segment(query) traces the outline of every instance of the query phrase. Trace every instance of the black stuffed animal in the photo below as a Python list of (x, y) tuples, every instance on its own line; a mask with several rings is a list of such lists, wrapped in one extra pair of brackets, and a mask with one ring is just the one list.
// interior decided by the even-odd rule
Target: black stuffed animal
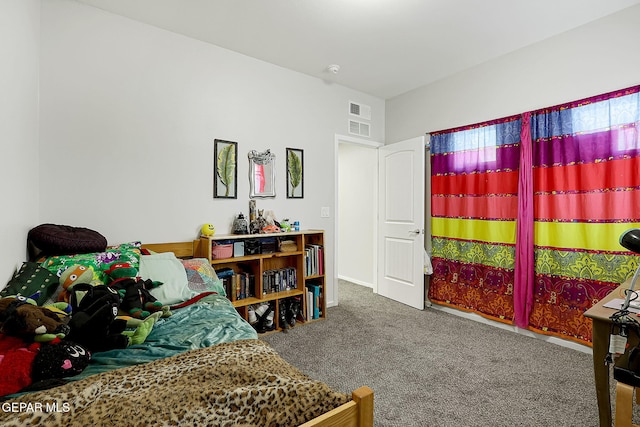
[(145, 280), (138, 278), (122, 278), (109, 283), (109, 287), (117, 290), (122, 298), (121, 309), (133, 318), (146, 319), (152, 312), (163, 311), (163, 305), (148, 291), (158, 286), (154, 282), (149, 279)]
[(55, 340), (49, 343), (41, 345), (39, 351), (34, 360), (32, 370), (32, 378), (34, 382), (67, 377), (78, 375), (87, 367), (91, 358), (91, 353), (81, 345), (67, 340)]
[(149, 291), (159, 286), (163, 283), (148, 279), (144, 280), (137, 276), (138, 270), (129, 263), (115, 263), (108, 268), (105, 272), (111, 281), (108, 285), (112, 288), (116, 289), (122, 298), (121, 305), (121, 310), (127, 313), (132, 317), (142, 319), (147, 318), (151, 313), (159, 311), (164, 311), (163, 304), (156, 299)]
[(127, 324), (126, 320), (116, 318), (121, 301), (118, 292), (104, 285), (93, 286), (88, 284), (76, 284), (73, 289), (71, 297), (72, 315), (69, 325), (70, 333), (67, 338), (86, 347), (92, 352), (96, 352), (119, 348), (126, 348), (129, 343), (129, 338), (121, 333), (126, 329)]

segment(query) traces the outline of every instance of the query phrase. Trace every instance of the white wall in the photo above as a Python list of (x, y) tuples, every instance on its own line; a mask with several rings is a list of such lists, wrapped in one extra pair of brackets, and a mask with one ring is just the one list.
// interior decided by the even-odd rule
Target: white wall
[(40, 0), (1, 0), (0, 5), (0, 56), (2, 63), (0, 67), (0, 198), (3, 202), (0, 226), (0, 289), (4, 286), (14, 272), (16, 265), (26, 259), (26, 238), (28, 230), (38, 223), (38, 177), (40, 172), (38, 148), (38, 60), (40, 40)]
[(374, 264), (376, 247), (375, 245), (377, 209), (378, 152), (376, 148), (352, 143), (340, 143), (338, 153), (338, 213), (337, 265), (338, 277), (355, 283), (373, 288), (375, 283), (375, 268)]
[[(327, 249), (328, 303), (333, 303), (334, 187), (334, 134), (347, 132), (349, 99), (372, 106), (372, 138), (381, 140), (384, 134), (384, 101), (358, 92), (179, 35), (67, 0), (48, 0), (42, 4), (41, 104), (41, 221), (88, 227), (103, 233), (111, 244), (132, 240), (147, 242), (185, 241), (196, 237), (200, 225), (211, 221), (220, 233), (229, 233), (234, 216), (241, 211), (248, 214), (249, 189), (247, 151), (271, 149), (276, 156), (276, 198), (257, 201), (257, 207), (275, 211), (276, 217), (300, 221), (303, 228), (324, 228)], [(213, 140), (219, 138), (238, 142), (238, 200), (213, 199)], [(287, 199), (285, 189), (285, 147), (304, 148), (304, 199)], [(320, 207), (331, 207), (331, 218), (320, 218)]]
[(640, 84), (640, 6), (634, 6), (623, 11), (501, 57), (437, 82), (388, 100), (386, 106), (386, 142), (390, 143), (438, 130), (490, 120), (583, 98), (618, 89)]

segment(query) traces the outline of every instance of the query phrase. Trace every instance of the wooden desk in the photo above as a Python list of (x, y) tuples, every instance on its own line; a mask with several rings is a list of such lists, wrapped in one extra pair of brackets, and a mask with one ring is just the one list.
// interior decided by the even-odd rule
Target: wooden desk
[(592, 331), (592, 344), (593, 362), (599, 415), (600, 427), (611, 427), (612, 423), (611, 404), (609, 376), (609, 367), (604, 362), (609, 350), (609, 339), (611, 328), (611, 323), (610, 316), (617, 310), (604, 307), (605, 304), (616, 298), (624, 298), (625, 294), (624, 291), (630, 287), (631, 279), (628, 279), (591, 308), (584, 313), (585, 316), (592, 319), (593, 326)]

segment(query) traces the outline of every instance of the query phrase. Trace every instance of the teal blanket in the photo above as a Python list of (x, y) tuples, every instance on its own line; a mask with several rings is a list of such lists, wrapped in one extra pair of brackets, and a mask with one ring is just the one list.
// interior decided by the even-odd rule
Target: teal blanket
[(191, 350), (243, 339), (257, 339), (257, 333), (239, 314), (227, 298), (216, 294), (211, 294), (188, 306), (173, 310), (172, 316), (158, 320), (144, 343), (130, 346), (125, 349), (119, 349), (96, 353), (92, 355), (91, 363), (81, 374), (66, 379), (71, 380), (78, 380), (96, 374), (124, 367), (141, 364), (176, 355)]

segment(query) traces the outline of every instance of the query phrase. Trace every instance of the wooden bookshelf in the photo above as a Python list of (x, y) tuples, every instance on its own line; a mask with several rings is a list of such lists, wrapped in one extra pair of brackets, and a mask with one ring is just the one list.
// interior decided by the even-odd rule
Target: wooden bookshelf
[[(290, 298), (300, 297), (305, 322), (297, 321), (296, 325), (326, 318), (326, 283), (324, 271), (324, 232), (320, 230), (304, 230), (306, 231), (243, 235), (215, 235), (211, 237), (202, 237), (194, 243), (195, 256), (207, 258), (218, 273), (230, 268), (236, 277), (224, 283), (236, 282), (236, 286), (228, 288), (228, 296), (238, 311), (245, 319), (249, 320), (248, 307), (268, 303), (273, 304), (275, 331), (284, 329), (279, 315), (281, 303)], [(222, 258), (216, 257), (215, 245), (242, 243), (246, 245), (248, 240), (257, 241), (260, 247), (265, 246), (267, 253), (239, 254), (228, 256)], [(318, 285), (319, 295), (313, 300), (318, 309), (308, 308), (313, 306), (308, 299), (307, 285)], [(280, 245), (281, 241), (294, 241), (296, 246), (288, 245), (286, 251), (282, 250)], [(251, 290), (244, 287), (238, 288), (239, 282), (250, 283), (253, 276), (253, 286)], [(275, 239), (275, 245), (265, 244), (271, 239)]]

